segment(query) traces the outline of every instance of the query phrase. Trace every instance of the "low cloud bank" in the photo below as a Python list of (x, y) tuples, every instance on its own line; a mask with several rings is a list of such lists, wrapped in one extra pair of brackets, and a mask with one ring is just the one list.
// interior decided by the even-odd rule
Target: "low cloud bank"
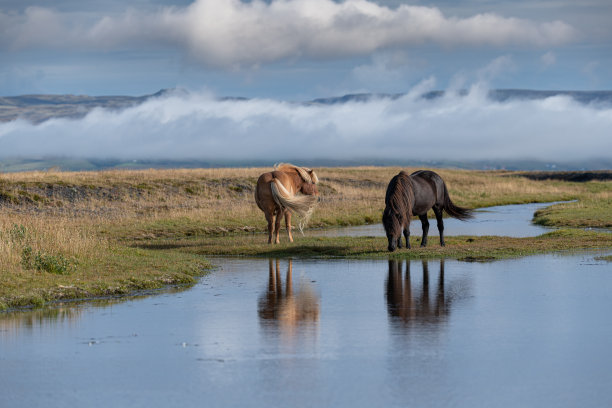
[(568, 97), (558, 96), (537, 100), (513, 100), (498, 102), (488, 99), (486, 90), (475, 86), (466, 94), (447, 92), (443, 97), (424, 100), (421, 96), (426, 87), (419, 87), (399, 99), (386, 98), (329, 105), (301, 104), (264, 99), (242, 100), (219, 100), (210, 94), (200, 93), (167, 95), (119, 112), (97, 109), (78, 120), (54, 119), (35, 125), (22, 120), (0, 124), (0, 158), (53, 156), (77, 158), (125, 159), (214, 160), (313, 160), (317, 159), (346, 160), (372, 159), (383, 160), (521, 160), (574, 161), (595, 158), (608, 158), (612, 149), (612, 107), (583, 105)]
[(347, 0), (340, 2), (329, 0), (279, 0), (268, 2), (257, 0), (246, 2), (238, 0), (197, 0), (186, 8), (173, 7), (150, 11), (130, 9), (120, 14), (97, 15), (59, 12), (48, 8), (28, 7), (23, 14), (3, 14), (0, 9), (0, 49), (29, 49), (54, 48), (100, 50), (152, 47), (170, 47), (179, 49), (204, 65), (228, 68), (246, 65), (250, 66), (282, 60), (301, 58), (328, 59), (367, 55), (380, 50), (424, 44), (433, 44), (445, 47), (468, 46), (496, 46), (513, 45), (546, 47), (568, 43), (577, 39), (578, 33), (573, 27), (562, 21), (549, 21), (541, 22), (484, 13), (465, 18), (444, 15), (438, 8), (432, 7), (401, 5), (396, 8), (385, 7), (368, 0)]

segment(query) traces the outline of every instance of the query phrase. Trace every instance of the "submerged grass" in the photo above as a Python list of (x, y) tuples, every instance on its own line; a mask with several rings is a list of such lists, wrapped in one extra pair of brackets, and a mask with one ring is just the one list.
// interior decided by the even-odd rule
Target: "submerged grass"
[[(448, 237), (446, 249), (433, 244), (424, 249), (418, 248), (418, 241), (413, 242), (414, 250), (388, 254), (384, 238), (330, 238), (298, 237), (293, 245), (268, 246), (263, 232), (266, 226), (263, 215), (254, 203), (253, 194), (257, 177), (270, 168), (239, 168), (235, 169), (133, 170), (88, 172), (36, 172), (0, 174), (0, 308), (41, 305), (54, 300), (118, 295), (173, 284), (190, 284), (210, 267), (204, 256), (221, 255), (240, 256), (367, 257), (446, 257), (462, 259), (490, 259), (556, 250), (611, 247), (610, 234), (583, 233), (579, 231), (558, 232), (534, 238), (474, 237)], [(474, 208), (496, 205), (573, 200), (541, 211), (535, 220), (543, 225), (612, 228), (611, 195), (612, 181), (573, 182), (528, 180), (519, 173), (504, 171), (471, 171), (442, 169), (437, 171), (446, 182), (452, 199), (457, 205)], [(309, 224), (311, 228), (379, 223), (384, 204), (385, 189), (389, 180), (400, 171), (400, 167), (353, 167), (349, 168), (318, 168), (320, 202)]]

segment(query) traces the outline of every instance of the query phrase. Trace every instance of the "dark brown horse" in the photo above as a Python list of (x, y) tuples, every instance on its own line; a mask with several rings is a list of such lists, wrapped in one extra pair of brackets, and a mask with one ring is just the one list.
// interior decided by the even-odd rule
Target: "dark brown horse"
[(318, 178), (313, 170), (284, 163), (274, 165), (274, 170), (263, 174), (258, 178), (255, 194), (255, 200), (259, 208), (264, 212), (268, 225), (268, 243), (272, 243), (273, 233), (275, 237), (274, 243), (279, 243), (280, 224), (283, 216), (285, 217), (285, 222), (290, 242), (294, 242), (291, 231), (291, 216), (292, 212), (302, 217), (299, 227), (301, 231), (308, 221), (318, 201), (318, 190), (316, 186)]
[(406, 242), (406, 247), (410, 249), (409, 237), (410, 233), (409, 226), (411, 216), (416, 215), (421, 220), (423, 233), (421, 244), (422, 247), (426, 246), (429, 227), (427, 212), (432, 208), (435, 214), (440, 237), (440, 245), (445, 246), (443, 232), (444, 228), (442, 215), (444, 210), (449, 216), (462, 220), (472, 218), (471, 210), (454, 205), (450, 199), (446, 185), (440, 176), (434, 172), (426, 170), (419, 170), (409, 175), (403, 171), (393, 177), (387, 188), (385, 199), (385, 208), (382, 218), (388, 241), (388, 250), (393, 251), (402, 247), (401, 236), (403, 231)]

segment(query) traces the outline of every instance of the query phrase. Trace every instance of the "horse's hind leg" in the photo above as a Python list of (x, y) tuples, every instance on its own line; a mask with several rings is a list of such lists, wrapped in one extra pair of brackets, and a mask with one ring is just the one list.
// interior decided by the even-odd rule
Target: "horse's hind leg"
[(273, 230), (274, 220), (274, 215), (266, 212), (265, 217), (267, 221), (268, 237), (268, 244), (272, 243)]
[(293, 242), (292, 232), (291, 221), (291, 213), (289, 210), (285, 210), (285, 223), (289, 239), (290, 242)]
[(282, 212), (278, 212), (276, 216), (275, 223), (274, 231), (275, 239), (275, 243), (278, 244), (280, 243), (279, 234), (280, 236), (280, 229), (282, 218)]
[(422, 215), (419, 215), (419, 219), (421, 220), (423, 233), (422, 238), (421, 247), (426, 247), (427, 245), (427, 239), (429, 227), (429, 222), (426, 214)]
[(444, 232), (444, 227), (442, 209), (434, 206), (433, 209), (436, 217), (440, 240), (440, 245), (444, 247), (445, 245), (444, 237), (443, 230)]

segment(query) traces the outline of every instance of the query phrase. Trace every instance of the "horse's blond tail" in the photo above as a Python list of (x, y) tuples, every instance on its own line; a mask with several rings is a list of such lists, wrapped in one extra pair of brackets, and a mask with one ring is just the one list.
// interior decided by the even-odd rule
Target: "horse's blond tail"
[(303, 235), (303, 229), (307, 224), (313, 213), (319, 198), (314, 195), (293, 194), (277, 179), (273, 179), (270, 185), (271, 187), (273, 199), (280, 207), (290, 210), (297, 215), (301, 217), (301, 219), (298, 225), (300, 231)]

